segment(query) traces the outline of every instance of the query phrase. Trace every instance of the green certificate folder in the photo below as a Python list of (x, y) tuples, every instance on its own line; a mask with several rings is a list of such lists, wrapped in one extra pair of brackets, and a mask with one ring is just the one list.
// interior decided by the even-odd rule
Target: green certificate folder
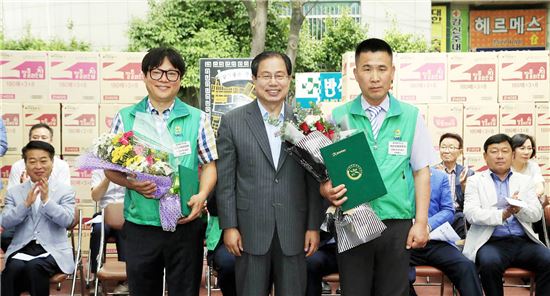
[(346, 211), (362, 204), (373, 200), (386, 194), (387, 191), (371, 151), (365, 135), (362, 131), (349, 137), (320, 149), (328, 172), (334, 186), (345, 184), (347, 191), (346, 195), (348, 199), (342, 206), (342, 210)]
[(182, 165), (179, 165), (178, 168), (180, 188), (180, 192), (181, 208), (183, 216), (187, 216), (191, 213), (191, 209), (187, 206), (187, 202), (189, 201), (192, 196), (198, 193), (199, 187), (198, 171), (186, 167)]

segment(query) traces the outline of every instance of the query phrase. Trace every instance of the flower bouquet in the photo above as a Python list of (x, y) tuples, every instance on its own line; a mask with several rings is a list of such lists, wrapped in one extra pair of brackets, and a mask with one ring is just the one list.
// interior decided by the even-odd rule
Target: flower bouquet
[(294, 109), (294, 116), (297, 123), (289, 121), (285, 121), (281, 129), (281, 138), (288, 143), (284, 149), (291, 156), (315, 178), (319, 182), (323, 182), (328, 181), (329, 177), (320, 152), (320, 149), (331, 144), (336, 138), (336, 126), (324, 118), (320, 109), (317, 105), (312, 104), (309, 112), (305, 109), (298, 107)]
[[(286, 121), (281, 129), (281, 138), (288, 143), (284, 150), (310, 173), (320, 183), (330, 179), (320, 151), (321, 149), (356, 133), (356, 130), (349, 129), (348, 118), (346, 118), (338, 125), (326, 120), (318, 106), (312, 104), (310, 112), (299, 107), (294, 110), (297, 123)], [(344, 212), (341, 208), (332, 206), (327, 210), (326, 217), (321, 229), (332, 233), (337, 239), (338, 252), (340, 253), (379, 237), (386, 227), (368, 203), (364, 203), (348, 211)]]
[(113, 170), (126, 173), (130, 177), (134, 178), (138, 181), (150, 181), (156, 184), (157, 189), (154, 194), (154, 198), (160, 201), (159, 209), (162, 228), (166, 231), (175, 231), (178, 219), (182, 217), (179, 193), (179, 181), (175, 172), (177, 168), (173, 168), (169, 163), (169, 159), (173, 142), (167, 130), (159, 133), (155, 131), (155, 118), (144, 113), (137, 113), (134, 125), (134, 130), (123, 133), (104, 133), (94, 140), (93, 144), (88, 152), (78, 158), (78, 167), (82, 169), (98, 169)]

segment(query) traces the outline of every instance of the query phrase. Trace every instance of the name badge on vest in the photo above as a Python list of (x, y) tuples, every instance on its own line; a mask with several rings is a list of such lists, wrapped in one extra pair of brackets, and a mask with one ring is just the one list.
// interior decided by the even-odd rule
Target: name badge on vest
[(404, 141), (390, 141), (388, 145), (388, 154), (393, 155), (397, 155), (406, 156), (407, 154), (408, 143)]
[(176, 157), (178, 157), (191, 154), (191, 149), (190, 142), (188, 141), (183, 141), (185, 142), (177, 143), (175, 144), (173, 149), (175, 158)]

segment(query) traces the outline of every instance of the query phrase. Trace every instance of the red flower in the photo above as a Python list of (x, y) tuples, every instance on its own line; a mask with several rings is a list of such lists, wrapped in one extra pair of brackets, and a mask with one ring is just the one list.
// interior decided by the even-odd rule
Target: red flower
[(325, 131), (325, 127), (323, 125), (320, 121), (316, 121), (318, 122), (314, 122), (316, 123), (314, 124), (316, 128), (319, 132), (323, 132)]
[(329, 130), (325, 132), (324, 135), (328, 137), (331, 140), (333, 140), (335, 132), (334, 130)]
[(119, 143), (123, 145), (128, 145), (129, 143), (128, 139), (124, 137), (122, 137), (119, 139)]
[(133, 131), (129, 131), (123, 134), (123, 137), (127, 139), (133, 137), (134, 134)]
[(302, 122), (299, 127), (303, 132), (303, 133), (307, 135), (308, 134), (312, 131), (310, 129), (306, 122)]

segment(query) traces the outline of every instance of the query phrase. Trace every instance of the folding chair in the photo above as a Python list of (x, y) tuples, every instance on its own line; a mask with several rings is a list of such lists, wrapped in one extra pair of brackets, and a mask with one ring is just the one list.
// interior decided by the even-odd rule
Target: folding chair
[[(53, 275), (50, 279), (50, 283), (54, 283), (57, 284), (57, 290), (60, 290), (61, 286), (61, 283), (68, 279), (70, 276), (72, 279), (72, 283), (70, 296), (75, 296), (77, 275), (78, 271), (80, 274), (81, 290), (81, 294), (84, 294), (85, 289), (84, 276), (82, 261), (81, 247), (82, 237), (82, 210), (75, 207), (75, 214), (73, 222), (67, 229), (70, 232), (71, 242), (73, 250), (73, 257), (75, 265), (75, 268), (72, 275), (60, 273)], [(75, 227), (78, 227), (78, 234), (76, 244), (75, 241), (75, 232), (74, 234)]]
[[(123, 203), (109, 203), (102, 211), (102, 217), (101, 238), (100, 249), (98, 257), (98, 269), (96, 273), (94, 295), (98, 296), (99, 282), (112, 281), (124, 281), (127, 279), (126, 270), (126, 263), (115, 260), (111, 260), (107, 261), (105, 255), (106, 251), (105, 249), (106, 241), (103, 223), (109, 225), (112, 229), (121, 230), (124, 223), (123, 210), (124, 206)], [(103, 292), (105, 294), (111, 294)]]
[[(86, 276), (85, 281), (86, 285), (86, 289), (89, 289), (90, 287), (90, 283), (92, 282), (91, 275), (91, 270), (92, 266), (91, 263), (92, 261), (90, 260), (97, 260), (97, 258), (91, 258), (91, 250), (89, 250), (87, 254), (87, 261)], [(99, 202), (95, 202), (94, 211), (94, 213), (97, 213), (99, 208), (98, 203)]]
[[(440, 296), (444, 295), (444, 288), (445, 284), (444, 279), (444, 273), (440, 270), (434, 267), (425, 265), (416, 266), (416, 276), (422, 277), (426, 277), (426, 283), (419, 283), (415, 282), (412, 286), (440, 286)], [(439, 279), (439, 282), (431, 282), (430, 278), (435, 278)]]
[[(506, 269), (503, 278), (518, 278), (522, 279), (529, 278), (529, 284), (507, 284), (504, 280), (503, 286), (507, 287), (528, 288), (530, 296), (534, 295), (534, 288), (535, 278), (536, 274), (534, 272), (524, 269), (515, 267), (511, 267)], [(549, 240), (547, 231), (546, 226), (546, 221), (550, 216), (550, 205), (546, 205), (543, 209), (542, 225), (544, 236), (544, 240), (546, 247), (550, 248)]]

